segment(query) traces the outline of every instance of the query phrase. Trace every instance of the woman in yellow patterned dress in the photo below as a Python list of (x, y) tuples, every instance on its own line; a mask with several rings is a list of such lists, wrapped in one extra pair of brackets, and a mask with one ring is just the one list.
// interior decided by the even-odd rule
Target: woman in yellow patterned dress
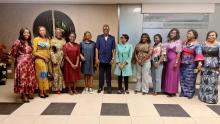
[(45, 98), (48, 97), (47, 90), (49, 90), (49, 82), (47, 77), (49, 68), (50, 54), (49, 52), (50, 46), (49, 38), (47, 36), (47, 32), (45, 27), (41, 26), (39, 26), (38, 31), (38, 37), (34, 38), (33, 42), (34, 44), (33, 48), (34, 48), (33, 52), (35, 56), (35, 65), (36, 77), (39, 87), (40, 92), (39, 95), (41, 98)]
[(62, 70), (61, 70), (63, 63), (62, 65), (63, 59), (63, 52), (62, 50), (63, 46), (66, 42), (64, 38), (62, 38), (62, 30), (58, 28), (55, 31), (55, 37), (51, 40), (50, 45), (51, 43), (51, 50), (50, 50), (52, 65), (52, 71), (54, 79), (52, 85), (52, 91), (57, 92), (55, 93), (60, 94), (63, 88), (64, 90), (65, 86), (64, 84)]

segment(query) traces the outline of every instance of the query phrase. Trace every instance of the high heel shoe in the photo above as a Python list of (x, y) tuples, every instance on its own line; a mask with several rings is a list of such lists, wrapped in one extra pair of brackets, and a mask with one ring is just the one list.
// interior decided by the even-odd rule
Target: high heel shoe
[(47, 98), (43, 95), (40, 95), (39, 93), (39, 97), (42, 98)]

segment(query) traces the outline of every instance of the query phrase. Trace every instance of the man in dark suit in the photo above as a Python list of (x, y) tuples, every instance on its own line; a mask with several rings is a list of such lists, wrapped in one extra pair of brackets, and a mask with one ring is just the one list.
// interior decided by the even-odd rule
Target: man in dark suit
[(99, 86), (98, 93), (99, 93), (103, 90), (104, 84), (104, 74), (106, 75), (107, 91), (107, 93), (111, 94), (111, 67), (114, 61), (115, 57), (115, 40), (114, 36), (113, 36), (109, 34), (109, 30), (110, 30), (108, 25), (106, 23), (103, 27), (103, 34), (97, 36), (96, 47), (96, 64), (98, 65), (99, 69)]

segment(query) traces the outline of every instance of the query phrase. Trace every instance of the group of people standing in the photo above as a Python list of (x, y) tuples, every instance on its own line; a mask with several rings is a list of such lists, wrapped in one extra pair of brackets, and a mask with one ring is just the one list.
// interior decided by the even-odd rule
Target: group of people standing
[[(116, 44), (114, 36), (109, 34), (110, 29), (108, 25), (103, 25), (103, 34), (97, 36), (96, 42), (92, 41), (92, 34), (88, 31), (85, 32), (82, 42), (79, 44), (75, 42), (76, 38), (75, 32), (70, 32), (65, 41), (62, 37), (62, 29), (56, 29), (54, 38), (50, 39), (47, 35), (46, 27), (40, 26), (38, 29), (38, 37), (34, 38), (33, 43), (31, 41), (31, 33), (29, 29), (21, 29), (19, 38), (14, 43), (11, 50), (11, 54), (15, 59), (15, 92), (19, 92), (24, 102), (29, 102), (29, 99), (33, 99), (33, 96), (35, 89), (39, 88), (39, 95), (42, 99), (48, 97), (48, 91), (50, 88), (59, 95), (65, 87), (70, 94), (77, 93), (75, 84), (80, 78), (80, 72), (84, 73), (85, 88), (85, 92), (93, 93), (93, 76), (96, 70), (99, 70), (99, 87), (97, 92), (100, 93), (104, 90), (104, 83), (106, 80), (107, 86), (107, 93), (112, 93), (111, 79), (112, 67), (114, 64), (114, 69), (113, 73), (118, 77), (118, 94), (124, 93), (129, 94), (128, 85), (129, 77), (134, 75), (137, 79), (135, 94), (140, 92), (144, 95), (149, 93), (150, 84), (153, 83), (153, 94), (156, 95), (161, 93), (165, 93), (170, 97), (175, 96), (178, 92), (178, 87), (180, 82), (181, 89), (180, 96), (183, 97), (187, 97), (190, 99), (194, 96), (195, 92), (196, 79), (198, 72), (201, 72), (201, 82), (199, 92), (199, 99), (204, 102), (212, 104), (216, 104), (218, 101), (218, 81), (220, 58), (220, 43), (217, 39), (217, 34), (214, 30), (207, 33), (207, 37), (205, 42), (197, 42), (198, 35), (197, 31), (192, 29), (187, 31), (187, 41), (180, 40), (180, 34), (179, 30), (175, 28), (171, 29), (167, 36), (167, 41), (162, 44), (162, 38), (160, 34), (156, 34), (153, 38), (154, 42), (152, 46), (149, 34), (145, 33), (142, 34), (140, 40), (134, 48), (129, 42), (129, 36), (123, 33), (118, 44)], [(124, 82), (124, 89), (122, 85)]]

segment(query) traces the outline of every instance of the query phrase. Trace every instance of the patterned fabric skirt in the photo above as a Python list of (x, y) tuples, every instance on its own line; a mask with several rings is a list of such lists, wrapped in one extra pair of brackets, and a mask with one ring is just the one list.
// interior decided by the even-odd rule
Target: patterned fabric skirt
[(218, 75), (219, 75), (217, 71), (213, 69), (209, 69), (205, 68), (207, 69), (202, 70), (201, 75), (201, 81), (199, 93), (199, 99), (204, 102), (207, 103), (212, 104), (216, 104), (218, 101)]
[(195, 93), (195, 88), (196, 78), (196, 74), (194, 73), (195, 65), (196, 64), (186, 64), (182, 63), (181, 66), (180, 70), (181, 76), (180, 81), (181, 91), (181, 95), (187, 97), (193, 97)]
[(17, 93), (33, 94), (35, 90), (37, 87), (37, 83), (35, 77), (34, 62), (33, 64), (32, 56), (20, 56), (20, 57), (16, 59), (15, 70), (14, 69), (15, 74), (14, 79), (14, 92)]

